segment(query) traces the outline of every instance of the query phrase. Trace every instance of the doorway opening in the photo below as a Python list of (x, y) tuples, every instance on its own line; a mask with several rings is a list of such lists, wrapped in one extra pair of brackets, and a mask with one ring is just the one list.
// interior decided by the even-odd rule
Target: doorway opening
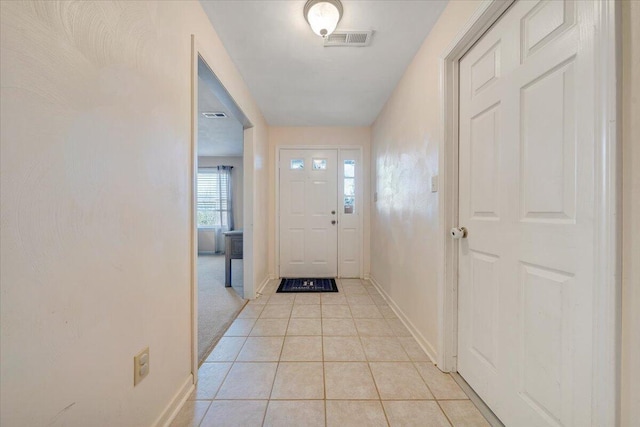
[(245, 177), (244, 164), (244, 129), (251, 127), (247, 119), (202, 57), (197, 55), (197, 75), (194, 79), (194, 117), (194, 214), (195, 255), (194, 276), (195, 282), (194, 295), (197, 317), (195, 328), (197, 332), (196, 360), (198, 365), (202, 364), (220, 338), (245, 304), (245, 263), (252, 260), (244, 259), (243, 240), (244, 208), (245, 193), (244, 188)]

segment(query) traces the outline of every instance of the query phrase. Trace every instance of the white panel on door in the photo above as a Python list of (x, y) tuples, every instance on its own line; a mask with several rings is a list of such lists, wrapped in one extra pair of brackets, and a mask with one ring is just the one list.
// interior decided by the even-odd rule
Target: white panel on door
[(291, 198), (290, 196), (289, 214), (299, 216), (304, 215), (305, 209), (305, 181), (291, 181), (290, 184)]
[(311, 262), (314, 264), (329, 264), (329, 257), (327, 243), (328, 245), (328, 237), (329, 231), (325, 228), (321, 229), (312, 229), (311, 234), (314, 245), (308, 248)]
[(358, 261), (357, 256), (359, 249), (359, 243), (358, 230), (355, 228), (343, 228), (342, 231), (343, 239), (342, 252), (341, 256), (344, 263), (354, 263)]
[(477, 60), (471, 67), (471, 84), (474, 95), (478, 93), (490, 83), (499, 77), (500, 63), (500, 40), (497, 43), (490, 47), (488, 51)]
[(575, 216), (575, 193), (576, 167), (575, 160), (576, 128), (575, 118), (574, 75), (573, 58), (541, 76), (523, 88), (521, 95), (521, 139), (522, 143), (521, 158), (523, 216), (528, 220), (573, 220)]
[[(313, 192), (313, 196), (310, 201), (311, 203), (311, 215), (317, 215), (326, 216), (331, 209), (329, 206), (330, 202), (328, 192), (331, 190), (335, 191), (335, 189), (330, 189), (328, 187), (328, 183), (324, 181), (313, 181), (310, 186), (309, 191)], [(336, 201), (333, 201), (332, 205), (335, 206)]]
[(563, 336), (566, 332), (563, 323), (564, 316), (565, 294), (573, 279), (571, 274), (522, 263), (522, 307), (523, 319), (521, 335), (527, 339), (523, 341), (522, 388), (523, 397), (536, 410), (559, 423), (562, 417), (562, 390), (566, 385), (563, 380), (563, 374), (569, 370), (570, 366), (563, 366), (563, 351), (566, 345), (563, 341)]
[(471, 319), (471, 325), (472, 347), (476, 354), (486, 363), (495, 369), (496, 338), (497, 329), (498, 291), (498, 264), (499, 258), (493, 255), (471, 252), (471, 279), (472, 297), (471, 304), (473, 312)]
[(471, 157), (470, 161), (471, 173), (471, 214), (474, 218), (493, 220), (498, 219), (497, 197), (498, 185), (497, 176), (499, 172), (498, 164), (500, 160), (499, 155), (499, 116), (500, 104), (495, 104), (471, 119)]
[(299, 264), (304, 262), (305, 244), (305, 236), (304, 229), (289, 229), (288, 232), (288, 239), (287, 239), (290, 243), (289, 249), (290, 257), (290, 262), (293, 263)]
[(522, 45), (522, 50), (523, 60), (528, 56), (544, 47), (558, 35), (574, 24), (574, 1), (545, 0), (538, 3), (521, 21)]

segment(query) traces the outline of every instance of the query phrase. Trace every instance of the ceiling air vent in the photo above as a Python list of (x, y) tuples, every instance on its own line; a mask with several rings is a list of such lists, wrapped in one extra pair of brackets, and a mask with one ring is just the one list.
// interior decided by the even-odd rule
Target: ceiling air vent
[(212, 119), (220, 119), (227, 118), (227, 115), (223, 112), (203, 112), (202, 115), (207, 118)]
[(362, 47), (367, 46), (370, 44), (373, 31), (335, 31), (324, 39), (324, 46), (327, 47), (339, 46), (356, 47)]

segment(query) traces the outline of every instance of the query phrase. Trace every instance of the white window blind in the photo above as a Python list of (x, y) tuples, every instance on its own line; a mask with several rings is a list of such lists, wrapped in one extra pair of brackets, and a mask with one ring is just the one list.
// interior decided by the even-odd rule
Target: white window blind
[(199, 169), (197, 176), (197, 213), (198, 227), (213, 227), (215, 228), (229, 225), (228, 217), (229, 209), (228, 181), (228, 174), (221, 173), (216, 169)]

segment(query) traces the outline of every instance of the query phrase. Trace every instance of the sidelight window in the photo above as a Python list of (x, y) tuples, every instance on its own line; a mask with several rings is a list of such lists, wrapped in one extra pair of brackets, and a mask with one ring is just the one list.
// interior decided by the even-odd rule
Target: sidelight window
[(355, 188), (356, 184), (355, 169), (355, 160), (344, 160), (344, 175), (343, 190), (344, 210), (344, 214), (353, 214), (355, 211)]

